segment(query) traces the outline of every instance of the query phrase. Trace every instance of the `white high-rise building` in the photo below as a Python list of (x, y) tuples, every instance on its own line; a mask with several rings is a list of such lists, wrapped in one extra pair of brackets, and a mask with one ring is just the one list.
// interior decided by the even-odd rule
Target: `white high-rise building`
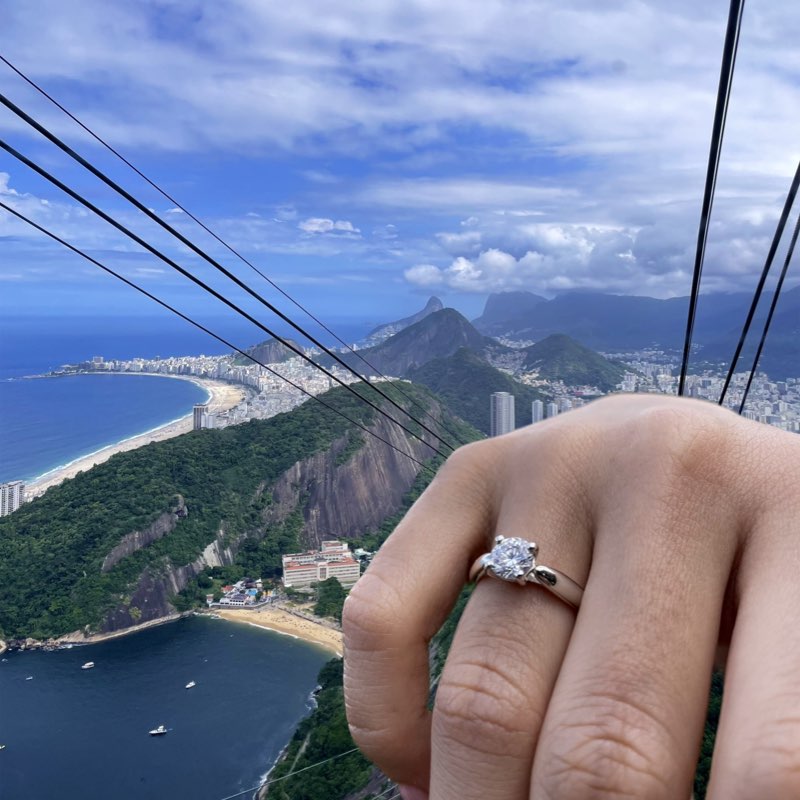
[(540, 400), (534, 400), (532, 403), (532, 424), (544, 420), (544, 403)]
[(562, 398), (559, 402), (559, 413), (564, 413), (572, 409), (573, 405), (571, 400), (568, 398)]
[(498, 436), (515, 430), (515, 400), (514, 396), (507, 392), (496, 392), (491, 394), (490, 399), (490, 436)]
[(206, 426), (204, 424), (208, 409), (208, 404), (196, 404), (193, 409), (193, 430), (199, 430)]
[(553, 402), (549, 402), (546, 407), (546, 417), (549, 418), (557, 416), (559, 412), (557, 404)]
[(24, 501), (25, 484), (21, 481), (14, 481), (0, 484), (0, 517), (5, 516), (17, 510)]

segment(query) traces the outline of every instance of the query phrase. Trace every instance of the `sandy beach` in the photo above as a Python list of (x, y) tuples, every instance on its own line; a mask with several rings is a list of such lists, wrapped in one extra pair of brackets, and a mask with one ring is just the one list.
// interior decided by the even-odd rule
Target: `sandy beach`
[(214, 609), (214, 613), (226, 620), (254, 625), (280, 633), (291, 635), (309, 642), (322, 646), (341, 657), (343, 650), (343, 636), (342, 632), (318, 623), (312, 622), (296, 616), (281, 608), (267, 606), (259, 609), (250, 610), (228, 609)]
[[(157, 428), (101, 449), (38, 477), (26, 486), (26, 497), (30, 499), (40, 495), (50, 488), (90, 468), (106, 461), (115, 454), (135, 449), (152, 442), (165, 440), (192, 430), (193, 423), (191, 412), (185, 416)], [(244, 399), (246, 393), (243, 387), (221, 381), (191, 376), (177, 376), (156, 374), (156, 376), (190, 381), (205, 389), (210, 395), (208, 402), (210, 412), (219, 413), (230, 409), (237, 405)], [(127, 375), (136, 375), (149, 376), (149, 373), (123, 373)], [(107, 377), (111, 381), (116, 373), (109, 373)]]

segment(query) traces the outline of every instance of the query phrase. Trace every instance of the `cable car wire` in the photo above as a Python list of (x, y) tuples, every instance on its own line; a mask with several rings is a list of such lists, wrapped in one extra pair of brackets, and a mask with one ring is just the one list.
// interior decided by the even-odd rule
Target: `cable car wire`
[(776, 254), (800, 186), (800, 161), (798, 166), (784, 204), (774, 236), (748, 312), (733, 356), (728, 370), (718, 404), (723, 405), (743, 348), (764, 289), (765, 284)]
[(780, 295), (790, 262), (791, 262), (800, 232), (800, 216), (799, 214), (783, 266), (776, 287), (765, 322), (746, 385), (737, 413), (742, 414), (758, 365)]
[(692, 340), (708, 233), (718, 173), (723, 138), (732, 85), (745, 0), (731, 0), (722, 60), (716, 105), (701, 214), (686, 329), (678, 390), (678, 395), (683, 395), (684, 391)]
[(96, 259), (0, 200), (0, 208), (11, 214), (119, 280), (164, 308), (238, 353), (336, 414), (424, 468), (425, 464), (380, 436), (362, 424), (352, 419), (343, 412), (316, 396), (263, 362), (164, 301), (126, 277)]
[[(448, 448), (454, 450), (454, 446), (449, 443), (375, 385), (371, 383), (362, 375), (310, 333), (231, 272), (220, 263), (148, 208), (126, 190), (89, 162), (63, 141), (2, 94), (0, 94), (0, 102), (20, 118), (130, 203), (212, 266), (227, 277), (320, 349), (323, 353), (332, 358), (342, 367), (369, 386), (377, 393)], [(272, 333), (287, 347), (286, 340)]]
[[(387, 376), (376, 367), (358, 350), (345, 341), (305, 306), (293, 297), (276, 282), (267, 275), (152, 179), (145, 174), (127, 158), (32, 79), (0, 53), (0, 60), (38, 92), (59, 109), (99, 143), (119, 159), (154, 189), (177, 208), (184, 213), (225, 248), (250, 268), (277, 291), (292, 303), (330, 335), (357, 357), (378, 376), (387, 380)], [(440, 420), (436, 419), (426, 408), (397, 385), (396, 389), (458, 443), (459, 436)]]
[[(414, 431), (394, 418), (368, 398), (361, 395), (349, 385), (314, 361), (297, 346), (281, 337), (268, 327), (220, 293), (189, 272), (167, 256), (55, 177), (46, 170), (22, 154), (6, 142), (0, 139), (0, 147), (97, 215), (184, 276), (284, 345), (328, 377), (334, 380), (354, 395), (412, 436), (422, 442), (443, 458), (448, 457), (436, 447)], [(411, 415), (404, 411), (416, 423), (428, 430)], [(393, 405), (399, 405), (389, 398)]]

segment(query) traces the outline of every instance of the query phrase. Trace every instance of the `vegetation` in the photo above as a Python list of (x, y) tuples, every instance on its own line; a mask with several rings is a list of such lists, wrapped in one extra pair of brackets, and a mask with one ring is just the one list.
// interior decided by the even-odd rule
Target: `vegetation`
[[(294, 463), (325, 449), (354, 428), (340, 416), (313, 403), (306, 403), (289, 413), (220, 430), (199, 431), (114, 456), (109, 461), (66, 482), (0, 521), (0, 628), (7, 638), (55, 636), (86, 627), (95, 628), (112, 608), (131, 604), (130, 593), (145, 569), (155, 574), (192, 562), (220, 535), (224, 544), (246, 537), (241, 547), (238, 574), (278, 575), (280, 552), (297, 548), (302, 520), (299, 511), (282, 524), (265, 530), (262, 517), (270, 502), (269, 486)], [(100, 569), (105, 557), (130, 532), (143, 530), (173, 508), (176, 494), (184, 498), (189, 515), (177, 519), (174, 530), (124, 558), (105, 573)], [(326, 394), (325, 401), (362, 424), (370, 424), (378, 414), (341, 388)], [(179, 608), (190, 607), (205, 597), (205, 589), (198, 583), (176, 598)], [(407, 384), (402, 390), (422, 403), (431, 403), (428, 393)], [(403, 397), (388, 384), (384, 388), (403, 402)]]
[(525, 349), (526, 356), (523, 368), (527, 370), (538, 370), (540, 378), (553, 381), (559, 380), (569, 385), (585, 385), (596, 386), (605, 391), (613, 391), (624, 377), (625, 369), (622, 365), (611, 361), (567, 336), (562, 334), (554, 334)]
[(489, 434), (489, 396), (492, 392), (505, 391), (514, 395), (516, 402), (516, 417), (517, 427), (531, 423), (531, 401), (538, 399), (546, 402), (549, 398), (534, 388), (524, 385), (507, 374), (493, 367), (469, 349), (461, 348), (452, 356), (433, 360), (411, 371), (410, 376), (417, 383), (423, 384), (440, 397), (454, 413), (485, 434)]
[(710, 775), (712, 756), (721, 709), (723, 692), (723, 677), (721, 672), (715, 672), (712, 679), (708, 710), (703, 736), (700, 755), (694, 782), (694, 794), (695, 800), (703, 800), (706, 795)]
[(318, 584), (317, 589), (317, 598), (314, 610), (315, 615), (321, 617), (331, 617), (341, 622), (342, 616), (342, 612), (347, 593), (340, 582), (336, 577), (332, 577)]
[(317, 708), (299, 724), (281, 760), (269, 775), (271, 781), (280, 780), (269, 788), (267, 796), (270, 800), (331, 800), (342, 797), (366, 784), (372, 770), (370, 763), (357, 751), (338, 758), (314, 769), (284, 780), (280, 779), (292, 772), (296, 772), (326, 759), (332, 758), (355, 748), (346, 720), (342, 685), (343, 667), (341, 659), (334, 659), (323, 666), (318, 679), (320, 690), (316, 693)]

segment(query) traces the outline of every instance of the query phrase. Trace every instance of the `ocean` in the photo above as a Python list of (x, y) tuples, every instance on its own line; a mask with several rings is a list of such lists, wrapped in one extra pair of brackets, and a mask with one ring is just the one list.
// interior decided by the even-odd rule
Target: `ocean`
[[(203, 618), (191, 618), (100, 644), (56, 652), (9, 653), (0, 665), (0, 762), (0, 800), (35, 800), (55, 796), (67, 800), (217, 800), (255, 786), (287, 743), (299, 719), (307, 713), (317, 673), (330, 654), (312, 645), (251, 627)], [(0, 418), (4, 419), (0, 447), (0, 481), (33, 477), (108, 445), (185, 415), (206, 393), (193, 383), (166, 378), (109, 375), (27, 380), (23, 378), (102, 354), (106, 359), (225, 353), (225, 347), (178, 320), (167, 317), (20, 318), (0, 317)], [(262, 332), (221, 320), (209, 326), (244, 348), (265, 339)], [(350, 342), (365, 336), (370, 324), (342, 324), (333, 328)], [(147, 732), (162, 723), (170, 730), (165, 737), (150, 738)], [(80, 671), (80, 665), (90, 659), (98, 664), (93, 670)], [(192, 690), (183, 689), (189, 679), (198, 683)]]
[(78, 375), (53, 378), (0, 380), (0, 415), (4, 419), (2, 442), (0, 446), (0, 482), (10, 480), (29, 480), (95, 451), (182, 417), (189, 412), (194, 404), (204, 402), (208, 397), (208, 392), (191, 382), (172, 378), (129, 375)]
[[(330, 657), (325, 650), (292, 638), (241, 624), (201, 617), (192, 617), (106, 642), (57, 652), (11, 652), (0, 665), (0, 745), (0, 800), (37, 800), (48, 797), (75, 800), (216, 800), (258, 785), (289, 739), (298, 721), (308, 712), (318, 670)], [(162, 724), (169, 730), (165, 736), (150, 737), (148, 731)], [(97, 666), (83, 671), (80, 666), (91, 659)], [(192, 679), (196, 688), (183, 688)]]
[[(224, 346), (180, 320), (169, 317), (127, 317), (57, 318), (7, 317), (0, 319), (0, 416), (3, 420), (3, 434), (0, 440), (0, 481), (31, 479), (99, 449), (147, 431), (187, 414), (194, 404), (206, 400), (207, 394), (193, 383), (171, 379), (136, 376), (78, 376), (54, 379), (22, 380), (23, 376), (40, 375), (67, 363), (79, 363), (99, 354), (107, 359), (185, 355), (219, 355), (230, 351)], [(243, 348), (264, 339), (260, 331), (234, 321), (215, 319), (208, 321), (211, 328)], [(333, 329), (345, 337), (359, 338), (367, 332), (368, 324), (350, 322)]]

